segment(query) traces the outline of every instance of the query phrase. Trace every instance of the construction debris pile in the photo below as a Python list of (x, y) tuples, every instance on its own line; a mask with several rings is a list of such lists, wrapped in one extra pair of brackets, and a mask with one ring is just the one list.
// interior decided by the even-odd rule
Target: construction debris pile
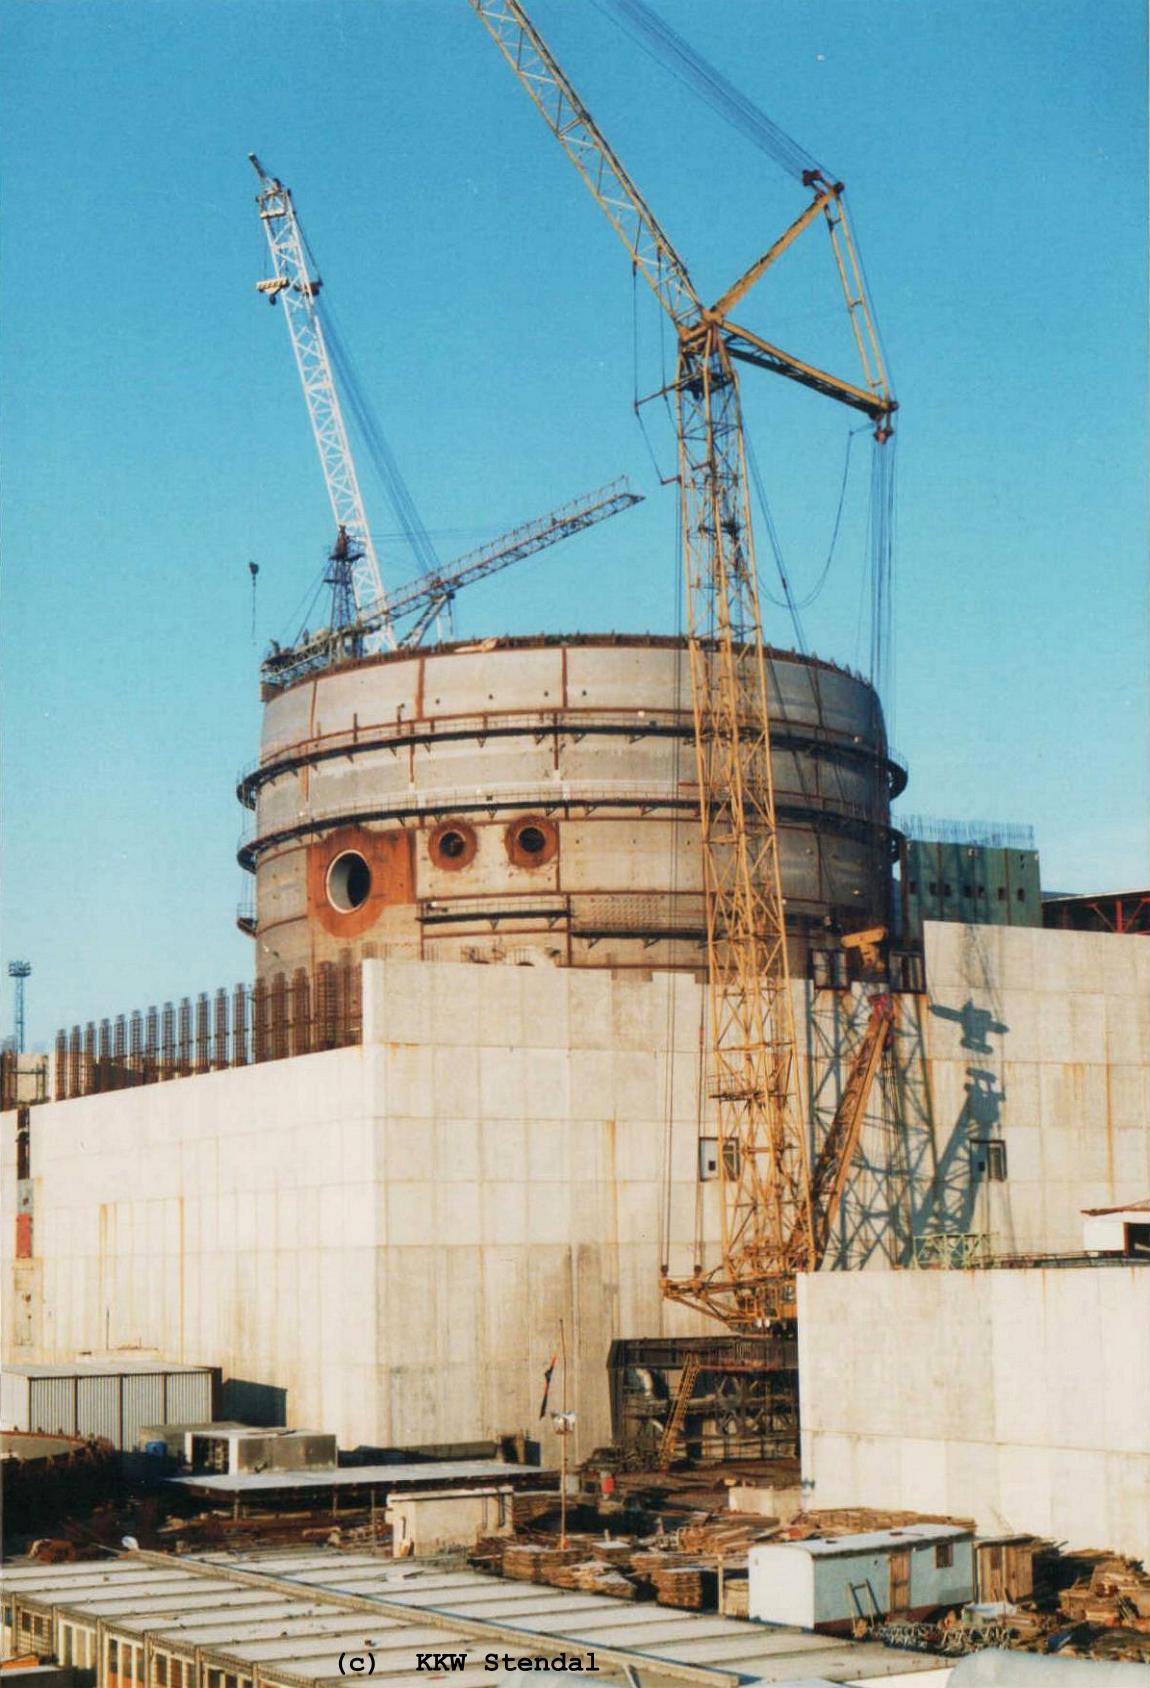
[(723, 1611), (746, 1616), (747, 1554), (752, 1542), (776, 1538), (782, 1526), (774, 1518), (728, 1511), (690, 1521), (677, 1529), (638, 1537), (613, 1538), (587, 1532), (569, 1533), (566, 1547), (540, 1528), (509, 1541), (485, 1537), (471, 1554), (471, 1562), (515, 1580), (528, 1581), (633, 1600), (654, 1600), (659, 1604), (684, 1610), (714, 1610), (720, 1605), (720, 1584), (724, 1587)]
[[(517, 1535), (512, 1539), (486, 1538), (477, 1543), (470, 1562), (510, 1578), (694, 1611), (716, 1610), (729, 1617), (748, 1617), (748, 1552), (755, 1542), (842, 1537), (932, 1523), (974, 1528), (972, 1521), (902, 1510), (857, 1507), (800, 1511), (785, 1523), (772, 1516), (731, 1510), (689, 1514), (677, 1527), (667, 1528), (669, 1513), (659, 1512), (653, 1532), (607, 1534), (590, 1528), (570, 1531), (563, 1546), (554, 1527), (555, 1495), (517, 1496)], [(1038, 1538), (1016, 1537), (978, 1544), (980, 1600), (928, 1622), (911, 1621), (894, 1614), (878, 1620), (860, 1620), (855, 1635), (903, 1649), (959, 1655), (991, 1647), (1150, 1663), (1150, 1576), (1137, 1561), (1090, 1549), (1068, 1553)], [(580, 1508), (581, 1524), (594, 1515)]]
[(1136, 1560), (1095, 1550), (1060, 1552), (1052, 1543), (1035, 1543), (1033, 1598), (1013, 1602), (1008, 1600), (975, 1603), (935, 1624), (891, 1620), (862, 1627), (867, 1636), (897, 1647), (959, 1655), (991, 1647), (1057, 1654), (1068, 1657), (1150, 1663), (1150, 1576)]

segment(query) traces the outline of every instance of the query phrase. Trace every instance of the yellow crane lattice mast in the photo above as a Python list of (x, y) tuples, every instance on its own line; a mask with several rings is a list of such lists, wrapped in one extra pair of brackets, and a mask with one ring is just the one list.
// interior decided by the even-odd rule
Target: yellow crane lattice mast
[[(721, 1261), (708, 1269), (700, 1260), (687, 1278), (664, 1277), (664, 1294), (717, 1317), (734, 1329), (762, 1330), (793, 1313), (794, 1272), (818, 1264), (819, 1251), (806, 1134), (801, 1112), (770, 746), (770, 700), (754, 552), (737, 360), (775, 372), (866, 413), (885, 439), (894, 409), (838, 185), (808, 170), (812, 201), (764, 255), (711, 307), (704, 306), (681, 259), (518, 0), (468, 0), (613, 226), (676, 328), (677, 364), (674, 380), (689, 652), (703, 864), (710, 1005), (710, 1089), (716, 1112), (722, 1221)], [(821, 217), (828, 226), (863, 370), (863, 385), (850, 383), (793, 356), (731, 320), (730, 313), (803, 231)]]

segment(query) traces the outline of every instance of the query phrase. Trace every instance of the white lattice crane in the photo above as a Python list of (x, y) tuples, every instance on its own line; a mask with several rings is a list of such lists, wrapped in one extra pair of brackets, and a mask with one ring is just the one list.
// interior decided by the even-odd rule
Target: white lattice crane
[(266, 171), (254, 153), (248, 155), (262, 183), (257, 202), (273, 263), (274, 276), (256, 285), (273, 303), (281, 299), (336, 526), (327, 581), (333, 587), (331, 625), (303, 636), (286, 650), (275, 645), (263, 665), (264, 681), (281, 686), (334, 662), (357, 657), (382, 643), (391, 648), (418, 644), (433, 621), (449, 607), (460, 590), (642, 501), (622, 479), (562, 506), (445, 565), (441, 563), (393, 463), (390, 467), (406, 535), (422, 573), (390, 594), (384, 591), (316, 299), (323, 285), (299, 223), (290, 190)]
[[(385, 597), (379, 565), (368, 524), (321, 320), (315, 304), (323, 283), (310, 260), (289, 189), (265, 170), (254, 152), (248, 156), (262, 183), (257, 202), (273, 265), (273, 275), (257, 286), (271, 301), (281, 300), (336, 527), (336, 538), (332, 548), (333, 624), (345, 627), (380, 605)], [(394, 646), (387, 618), (380, 618), (375, 636)]]

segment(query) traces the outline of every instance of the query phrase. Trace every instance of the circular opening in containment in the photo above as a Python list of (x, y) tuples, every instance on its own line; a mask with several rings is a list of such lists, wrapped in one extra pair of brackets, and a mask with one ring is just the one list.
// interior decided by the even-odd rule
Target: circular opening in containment
[(339, 912), (348, 913), (362, 906), (370, 894), (372, 882), (371, 870), (365, 858), (356, 851), (347, 851), (337, 857), (330, 866), (327, 876), (327, 892), (330, 903)]
[(506, 846), (510, 860), (513, 864), (525, 867), (536, 867), (551, 861), (557, 852), (558, 844), (558, 832), (553, 822), (541, 816), (534, 815), (520, 818), (509, 825), (505, 834)]
[(429, 852), (432, 862), (438, 867), (450, 870), (458, 870), (467, 866), (476, 855), (477, 841), (474, 829), (466, 823), (458, 820), (449, 820), (441, 823), (433, 830), (428, 843)]

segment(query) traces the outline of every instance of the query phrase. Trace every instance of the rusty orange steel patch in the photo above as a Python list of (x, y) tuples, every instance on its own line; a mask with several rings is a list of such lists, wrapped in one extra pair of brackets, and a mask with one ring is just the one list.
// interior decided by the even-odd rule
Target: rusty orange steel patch
[[(308, 914), (327, 932), (336, 937), (354, 938), (371, 928), (386, 907), (410, 903), (415, 899), (412, 859), (412, 835), (401, 830), (373, 831), (360, 827), (347, 827), (327, 836), (308, 847), (307, 870)], [(357, 852), (366, 861), (372, 877), (369, 894), (361, 905), (343, 913), (332, 905), (328, 895), (328, 873), (335, 859), (349, 851)]]

